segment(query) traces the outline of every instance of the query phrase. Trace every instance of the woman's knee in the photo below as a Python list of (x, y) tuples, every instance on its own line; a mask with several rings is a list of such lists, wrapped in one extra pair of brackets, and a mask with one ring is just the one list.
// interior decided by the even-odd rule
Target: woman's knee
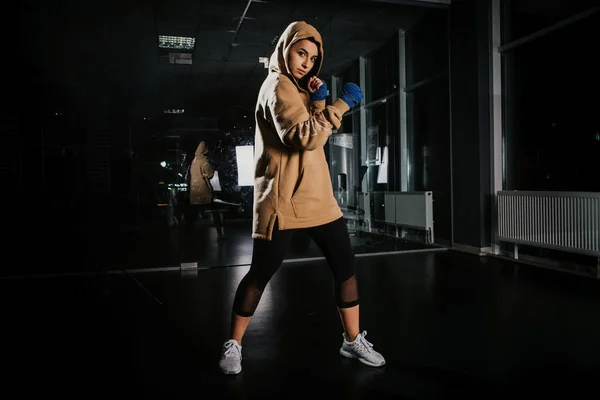
[(254, 286), (260, 291), (264, 291), (271, 278), (271, 275), (258, 270), (254, 270), (251, 268), (244, 279), (246, 279), (248, 284)]
[(334, 267), (335, 271), (335, 275), (336, 281), (340, 284), (354, 276), (356, 272), (355, 261), (355, 256), (353, 253), (349, 253), (335, 262), (335, 266)]

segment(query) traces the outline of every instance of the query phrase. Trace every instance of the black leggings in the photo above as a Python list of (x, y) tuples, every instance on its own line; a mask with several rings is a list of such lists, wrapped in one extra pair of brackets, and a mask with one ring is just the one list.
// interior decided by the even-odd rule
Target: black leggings
[[(254, 239), (252, 261), (250, 269), (238, 285), (233, 306), (233, 312), (239, 316), (248, 317), (253, 315), (257, 307), (265, 287), (282, 263), (295, 230), (279, 230), (276, 221), (273, 231), (272, 240)], [(358, 304), (358, 290), (355, 272), (355, 257), (351, 247), (350, 239), (344, 220), (341, 218), (327, 224), (306, 229), (312, 239), (319, 247), (323, 253), (332, 271), (335, 282), (337, 306), (341, 308), (349, 308)]]

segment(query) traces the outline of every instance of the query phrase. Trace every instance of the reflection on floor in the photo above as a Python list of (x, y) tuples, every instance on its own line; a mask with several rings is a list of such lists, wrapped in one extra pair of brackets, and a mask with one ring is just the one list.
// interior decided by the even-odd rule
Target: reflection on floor
[(368, 339), (386, 356), (388, 364), (384, 369), (372, 369), (338, 356), (342, 330), (332, 300), (331, 276), (324, 261), (286, 263), (273, 278), (251, 324), (244, 343), (244, 371), (237, 377), (222, 376), (216, 368), (221, 344), (228, 336), (229, 316), (235, 288), (248, 267), (204, 269), (183, 277), (178, 271), (107, 275), (103, 278), (61, 277), (38, 279), (0, 279), (0, 294), (3, 305), (4, 390), (18, 389), (20, 397), (58, 395), (62, 398), (106, 398), (117, 394), (134, 398), (239, 399), (303, 399), (322, 395), (338, 399), (399, 399), (448, 398), (453, 395), (481, 399), (504, 399), (519, 394), (538, 399), (553, 394), (575, 399), (594, 393), (600, 363), (599, 282), (554, 271), (448, 251), (357, 258), (361, 297), (361, 326), (368, 331)]
[[(230, 222), (225, 229), (226, 240), (221, 242), (217, 241), (217, 234), (215, 228), (208, 223), (196, 225), (192, 231), (184, 229), (178, 230), (181, 263), (196, 262), (199, 267), (207, 268), (225, 266), (246, 265), (251, 263), (252, 249), (251, 224), (243, 222)], [(402, 240), (394, 238), (357, 232), (351, 234), (351, 240), (355, 254), (364, 254), (386, 252), (395, 252), (417, 250), (430, 250), (439, 248), (421, 243)], [(286, 260), (322, 257), (322, 252), (304, 231), (298, 231), (294, 237), (287, 255)]]
[[(106, 224), (102, 226), (79, 226), (72, 221), (54, 221), (43, 223), (19, 236), (12, 236), (6, 248), (22, 248), (24, 240), (36, 244), (36, 249), (22, 252), (19, 262), (6, 264), (0, 272), (0, 276), (22, 276), (56, 274), (87, 274), (113, 270), (177, 268), (183, 263), (197, 263), (198, 267), (208, 268), (250, 264), (252, 252), (251, 222), (246, 220), (228, 220), (224, 229), (226, 240), (218, 243), (216, 231), (209, 219), (201, 219), (190, 231), (183, 226), (168, 228), (163, 219), (157, 219), (132, 225)], [(361, 236), (357, 234), (352, 237), (355, 253), (362, 254), (396, 251), (440, 249), (420, 243), (368, 235)], [(288, 260), (303, 258), (322, 257), (321, 252), (307, 236), (299, 234), (294, 240), (287, 256)]]

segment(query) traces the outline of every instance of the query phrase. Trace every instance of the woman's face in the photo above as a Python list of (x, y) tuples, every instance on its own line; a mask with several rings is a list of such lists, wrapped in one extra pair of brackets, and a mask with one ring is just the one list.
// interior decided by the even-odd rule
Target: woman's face
[(299, 80), (305, 76), (310, 71), (311, 71), (318, 57), (318, 48), (315, 43), (307, 39), (303, 39), (293, 44), (289, 52), (288, 59), (288, 64), (291, 72), (295, 78)]

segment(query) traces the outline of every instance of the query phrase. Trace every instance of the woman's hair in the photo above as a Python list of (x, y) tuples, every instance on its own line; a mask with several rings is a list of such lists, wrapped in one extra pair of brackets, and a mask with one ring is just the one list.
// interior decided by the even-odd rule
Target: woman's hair
[(305, 39), (308, 40), (315, 44), (319, 49), (319, 45), (318, 40), (317, 42), (315, 38), (314, 40), (314, 37), (309, 37)]

